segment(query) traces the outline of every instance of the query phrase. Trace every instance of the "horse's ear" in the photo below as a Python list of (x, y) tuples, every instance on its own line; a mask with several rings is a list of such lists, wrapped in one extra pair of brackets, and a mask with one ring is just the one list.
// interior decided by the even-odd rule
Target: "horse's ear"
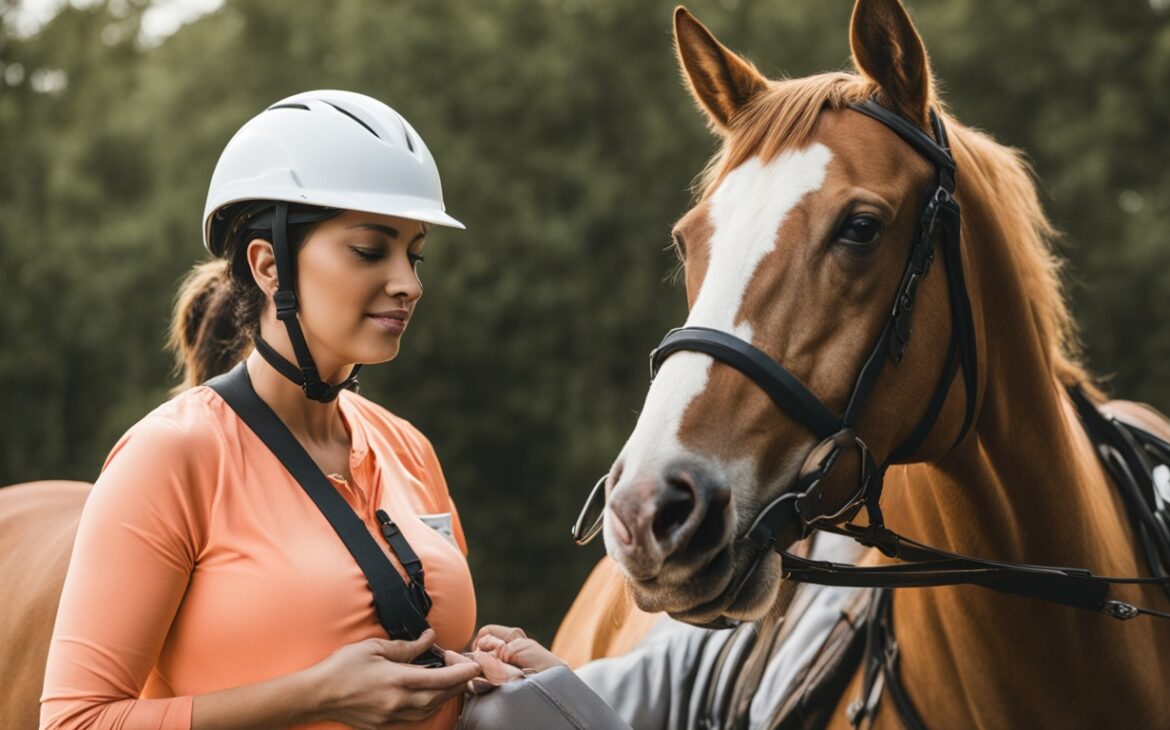
[(706, 111), (714, 128), (720, 132), (726, 132), (737, 112), (756, 94), (766, 87), (767, 81), (751, 64), (725, 47), (683, 6), (675, 9), (674, 24), (676, 47), (682, 70), (699, 105)]
[(886, 102), (892, 109), (919, 124), (926, 125), (928, 108), (931, 101), (931, 75), (924, 45), (900, 0), (857, 0), (852, 15), (850, 35), (852, 55), (856, 68), (880, 87)]

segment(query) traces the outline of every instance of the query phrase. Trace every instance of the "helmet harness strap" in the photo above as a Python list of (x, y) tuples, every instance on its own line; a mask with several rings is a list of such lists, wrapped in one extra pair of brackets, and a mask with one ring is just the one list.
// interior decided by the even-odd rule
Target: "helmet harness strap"
[(254, 340), (257, 350), (266, 361), (285, 377), (300, 386), (308, 398), (324, 403), (333, 401), (343, 389), (357, 389), (358, 384), (357, 375), (362, 365), (355, 365), (347, 378), (334, 386), (322, 381), (303, 334), (297, 315), (299, 304), (295, 291), (295, 272), (294, 261), (287, 236), (288, 202), (279, 201), (274, 204), (272, 232), (272, 242), (278, 278), (278, 287), (273, 297), (277, 319), (284, 324), (297, 361), (296, 367), (256, 334)]

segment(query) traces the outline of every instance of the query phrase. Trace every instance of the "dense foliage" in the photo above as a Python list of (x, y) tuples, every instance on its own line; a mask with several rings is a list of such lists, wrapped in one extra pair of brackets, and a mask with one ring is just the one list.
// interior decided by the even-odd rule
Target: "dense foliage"
[[(385, 99), (411, 120), (439, 159), (449, 208), (469, 231), (435, 233), (424, 268), (427, 295), (398, 362), (363, 373), (363, 392), (418, 424), (437, 446), (470, 537), (482, 620), (521, 624), (547, 640), (601, 548), (575, 549), (566, 533), (585, 491), (606, 468), (631, 428), (646, 385), (645, 353), (685, 314), (682, 292), (670, 282), (669, 224), (688, 206), (690, 183), (714, 147), (679, 80), (669, 38), (672, 0), (418, 0), (291, 3), (280, 0), (233, 0), (153, 47), (136, 42), (145, 0), (110, 0), (64, 11), (31, 37), (0, 34), (0, 484), (47, 478), (93, 479), (118, 434), (167, 396), (170, 361), (161, 348), (176, 281), (200, 256), (199, 219), (213, 162), (234, 129), (267, 103), (309, 87), (349, 88)], [(1029, 152), (1044, 183), (1045, 200), (1066, 241), (1090, 365), (1119, 393), (1170, 408), (1170, 16), (1163, 0), (1126, 0), (1112, 3), (922, 0), (913, 7), (951, 108), (962, 118)], [(696, 0), (691, 8), (730, 46), (751, 56), (768, 75), (801, 75), (846, 64), (849, 2)]]

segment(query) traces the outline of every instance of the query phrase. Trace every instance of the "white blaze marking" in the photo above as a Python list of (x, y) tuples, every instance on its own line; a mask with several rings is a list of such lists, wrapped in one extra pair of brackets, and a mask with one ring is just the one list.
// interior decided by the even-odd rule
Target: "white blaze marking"
[[(708, 269), (685, 325), (706, 327), (733, 333), (750, 343), (753, 331), (748, 321), (736, 322), (747, 288), (761, 260), (775, 248), (777, 234), (787, 214), (808, 193), (821, 188), (832, 153), (824, 146), (816, 143), (805, 150), (785, 152), (766, 164), (754, 157), (727, 175), (710, 199), (710, 215), (713, 228)], [(686, 454), (677, 436), (686, 407), (705, 389), (713, 359), (695, 352), (680, 352), (667, 359), (654, 379), (635, 429), (622, 452), (623, 476), (645, 475)]]

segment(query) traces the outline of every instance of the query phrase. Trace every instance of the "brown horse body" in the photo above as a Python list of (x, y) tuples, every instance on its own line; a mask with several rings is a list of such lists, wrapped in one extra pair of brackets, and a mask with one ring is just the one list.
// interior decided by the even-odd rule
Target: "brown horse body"
[(15, 730), (35, 729), (39, 723), (39, 698), (43, 685), (45, 664), (58, 603), (82, 507), (90, 488), (89, 484), (77, 482), (45, 481), (10, 486), (0, 489), (0, 585), (3, 595), (0, 599), (0, 645), (4, 660), (0, 665), (0, 727)]
[[(962, 215), (961, 250), (978, 352), (973, 427), (956, 445), (967, 408), (966, 367), (951, 386), (928, 438), (907, 461), (888, 470), (882, 508), (889, 528), (944, 550), (1001, 561), (1086, 568), (1106, 577), (1149, 575), (1123, 504), (1104, 472), (1064, 389), (1077, 383), (1099, 398), (1078, 358), (1073, 322), (1063, 299), (1051, 227), (1042, 212), (1032, 178), (1018, 154), (947, 116), (936, 98), (924, 46), (898, 0), (857, 0), (850, 32), (858, 75), (832, 74), (771, 82), (720, 43), (683, 9), (676, 14), (676, 37), (683, 74), (723, 145), (696, 204), (675, 226), (691, 311), (686, 325), (730, 331), (784, 365), (833, 411), (843, 412), (860, 368), (889, 312), (932, 171), (926, 160), (882, 125), (847, 107), (872, 98), (926, 130), (928, 110), (938, 109), (950, 136)], [(610, 589), (611, 599), (699, 624), (723, 617), (760, 620), (780, 601), (782, 565), (770, 554), (756, 567), (739, 540), (764, 505), (790, 490), (816, 441), (804, 426), (784, 414), (747, 377), (708, 356), (685, 352), (663, 363), (630, 440), (615, 463), (608, 483), (604, 530), (609, 555), (628, 580), (629, 597)], [(971, 587), (898, 590), (892, 604), (901, 678), (915, 707), (930, 727), (1155, 727), (1170, 715), (1170, 622), (1147, 616), (1123, 623), (1106, 616)], [(901, 361), (886, 363), (856, 426), (879, 463), (915, 430), (944, 371), (952, 324), (949, 271), (937, 263), (917, 289), (911, 341)], [(594, 648), (623, 645), (631, 638), (578, 610), (560, 634), (591, 636)], [(1165, 612), (1170, 602), (1160, 586), (1113, 586), (1110, 597)], [(828, 504), (843, 504), (856, 489), (857, 464), (832, 470), (823, 483)], [(1166, 421), (1149, 408), (1117, 401), (1109, 407), (1157, 434), (1170, 435)], [(833, 724), (847, 727), (844, 707), (860, 694), (859, 675), (841, 698)], [(901, 726), (888, 698), (878, 706), (875, 727)], [(605, 605), (596, 610), (611, 617), (629, 609)]]
[[(918, 711), (933, 726), (996, 728), (1019, 727), (1159, 727), (1170, 714), (1170, 622), (1149, 618), (1122, 623), (1106, 616), (969, 587), (898, 590), (894, 602), (894, 625), (899, 648), (901, 677)], [(992, 386), (976, 438), (937, 466), (914, 465), (890, 471), (885, 508), (891, 527), (918, 540), (956, 552), (1007, 561), (1085, 567), (1102, 576), (1148, 575), (1117, 492), (1109, 485), (1068, 401), (1048, 382), (1049, 403), (1041, 403), (1021, 367), (1001, 393)], [(1160, 587), (1114, 586), (1110, 595), (1133, 604), (1167, 610), (1167, 597)], [(834, 727), (848, 727), (845, 706), (860, 695), (860, 674), (840, 701)], [(1116, 402), (1109, 405), (1129, 420), (1148, 419), (1148, 412), (1134, 404)], [(875, 727), (901, 727), (888, 700), (880, 705)], [(1154, 431), (1170, 438), (1170, 427), (1162, 420)]]

